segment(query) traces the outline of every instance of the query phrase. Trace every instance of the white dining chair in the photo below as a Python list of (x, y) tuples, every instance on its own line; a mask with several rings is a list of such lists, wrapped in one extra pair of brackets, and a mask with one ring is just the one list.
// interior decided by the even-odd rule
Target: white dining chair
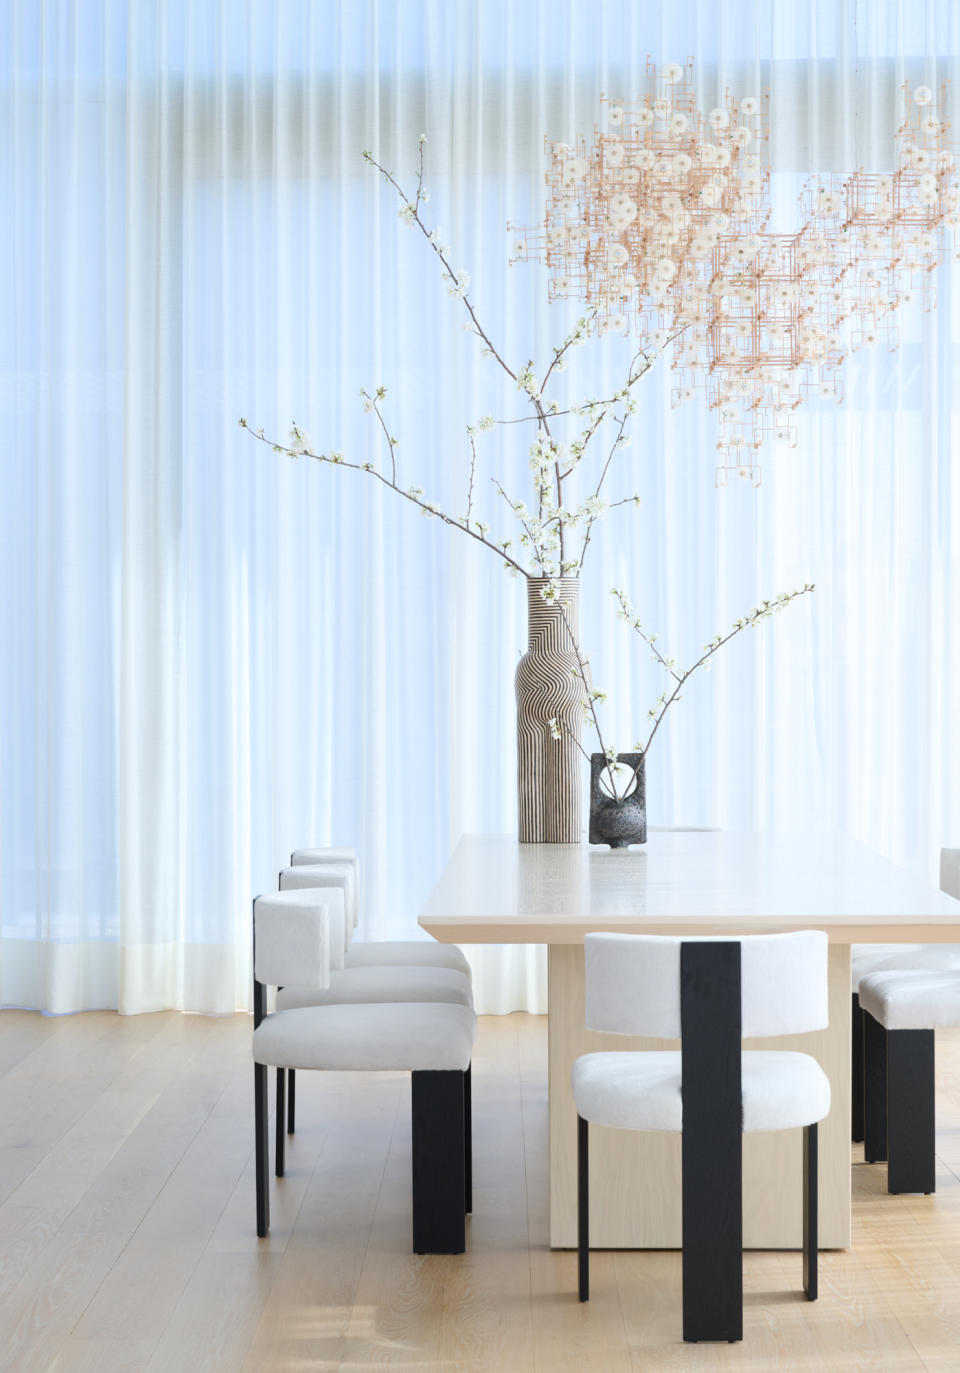
[[(871, 1113), (864, 1069), (864, 1023), (859, 996), (860, 981), (876, 972), (922, 970), (939, 971), (960, 970), (960, 944), (897, 944), (891, 945), (853, 945), (851, 950), (852, 1026), (851, 1139), (855, 1142), (864, 1141), (866, 1162), (881, 1161), (885, 1156), (885, 1114), (877, 1105)], [(960, 849), (943, 848), (940, 857), (940, 889), (948, 895), (960, 900)], [(867, 1116), (871, 1118), (870, 1139), (867, 1139)]]
[[(427, 939), (356, 941), (348, 948), (345, 965), (351, 967), (411, 966), (447, 968), (471, 977), (470, 965), (457, 946)], [(303, 848), (291, 852), (290, 867), (341, 864), (349, 866), (354, 875), (355, 902), (353, 908), (355, 925), (359, 923), (360, 907), (360, 882), (359, 863), (354, 850), (345, 848)]]
[(937, 1029), (960, 1028), (960, 970), (915, 969), (871, 973), (859, 983), (859, 999), (864, 1022), (865, 1160), (869, 1163), (886, 1161), (888, 1193), (933, 1193), (936, 1189), (935, 1134), (935, 1033)]
[[(399, 1002), (446, 1002), (474, 1007), (469, 969), (459, 949), (429, 941), (407, 941), (414, 949), (423, 951), (420, 963), (393, 960), (388, 954), (377, 957), (378, 943), (351, 944), (353, 930), (358, 920), (357, 905), (359, 890), (356, 862), (341, 858), (346, 849), (298, 851), (323, 861), (294, 864), (278, 873), (279, 890), (314, 888), (334, 892), (331, 943), (336, 950), (331, 966), (331, 976), (324, 988), (282, 988), (277, 995), (277, 1009), (317, 1005)], [(295, 1134), (296, 1108), (296, 1074), (293, 1070), (278, 1071), (276, 1081), (276, 1136), (275, 1163), (277, 1176), (283, 1176), (285, 1166), (284, 1121), (287, 1135)], [(472, 1081), (469, 1071), (465, 1083), (468, 1124), (471, 1107)], [(352, 961), (349, 954), (364, 947), (370, 952), (367, 960)], [(442, 951), (443, 960), (431, 958), (434, 949)]]
[(803, 1288), (810, 1301), (817, 1297), (817, 1124), (830, 1110), (830, 1083), (815, 1058), (793, 1051), (742, 1051), (741, 1038), (803, 1034), (828, 1026), (827, 934), (811, 931), (780, 935), (698, 939), (620, 934), (593, 934), (585, 936), (586, 1026), (593, 1031), (682, 1041), (680, 1050), (587, 1053), (575, 1061), (572, 1080), (578, 1119), (578, 1260), (580, 1301), (589, 1299), (589, 1125), (682, 1134), (683, 1339), (689, 1341), (742, 1339), (742, 1132), (803, 1128)]
[(267, 1068), (351, 1071), (400, 1071), (411, 1072), (413, 1211), (413, 1250), (417, 1253), (462, 1253), (465, 1247), (465, 1215), (468, 1201), (470, 1151), (468, 1145), (464, 1087), (476, 1034), (476, 1016), (469, 1006), (447, 1003), (389, 1003), (304, 1006), (267, 1013), (267, 986), (311, 991), (330, 982), (328, 895), (323, 889), (304, 888), (257, 898), (253, 903), (254, 947), (255, 1162), (257, 1235), (263, 1237), (269, 1231), (269, 1186)]

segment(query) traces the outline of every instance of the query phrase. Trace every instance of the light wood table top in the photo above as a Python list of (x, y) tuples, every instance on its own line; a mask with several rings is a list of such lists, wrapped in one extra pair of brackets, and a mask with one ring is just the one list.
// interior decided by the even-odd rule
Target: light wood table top
[(812, 833), (806, 835), (688, 830), (651, 832), (647, 845), (620, 851), (580, 845), (521, 844), (509, 836), (468, 836), (461, 840), (420, 915), (420, 925), (441, 942), (579, 944), (590, 931), (625, 931), (689, 935), (774, 932), (811, 928), (825, 929), (834, 943), (960, 942), (960, 903), (857, 842), (840, 835)]

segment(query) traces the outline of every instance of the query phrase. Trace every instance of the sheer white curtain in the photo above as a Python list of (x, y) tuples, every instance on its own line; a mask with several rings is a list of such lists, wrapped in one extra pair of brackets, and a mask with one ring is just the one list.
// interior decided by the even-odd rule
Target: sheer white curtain
[[(0, 1005), (230, 1011), (249, 1000), (249, 903), (296, 844), (356, 843), (366, 870), (366, 936), (414, 936), (416, 912), (461, 832), (510, 830), (515, 823), (512, 673), (525, 639), (523, 592), (485, 551), (414, 513), (366, 477), (279, 458), (237, 430), (239, 415), (282, 434), (295, 417), (323, 448), (374, 460), (379, 436), (356, 395), (382, 382), (403, 479), (457, 513), (465, 502), (468, 422), (523, 410), (468, 334), (421, 241), (397, 220), (397, 200), (359, 157), (366, 146), (409, 183), (425, 130), (430, 214), (473, 279), (471, 295), (486, 326), (510, 359), (544, 358), (575, 313), (549, 304), (538, 268), (508, 268), (505, 221), (534, 222), (542, 210), (543, 139), (592, 129), (600, 96), (641, 90), (646, 58), (695, 58), (703, 100), (770, 87), (775, 199), (786, 229), (803, 172), (890, 164), (901, 82), (958, 76), (960, 13), (953, 1), (672, 0), (665, 4), (412, 0), (400, 4), (162, 0), (7, 0), (0, 17), (0, 462), (0, 644)], [(630, 744), (660, 684), (612, 610), (609, 586), (621, 583), (680, 660), (760, 598), (811, 578), (817, 594), (728, 651), (670, 715), (648, 763), (651, 822), (803, 829), (816, 862), (818, 829), (842, 829), (932, 878), (939, 844), (960, 842), (960, 724), (951, 706), (960, 676), (960, 461), (952, 450), (958, 314), (950, 267), (943, 267), (938, 312), (905, 320), (900, 353), (855, 357), (842, 409), (806, 407), (798, 451), (765, 455), (762, 490), (714, 490), (712, 419), (695, 407), (670, 410), (668, 371), (649, 377), (621, 484), (644, 495), (641, 510), (611, 514), (586, 569), (582, 616), (596, 681), (610, 692), (609, 734)], [(478, 960), (482, 1009), (543, 1008), (542, 963), (518, 951)], [(527, 448), (519, 426), (484, 436), (483, 495), (493, 528), (508, 530), (486, 477), (522, 482)], [(598, 393), (621, 372), (627, 343), (582, 348), (565, 380), (572, 398)]]

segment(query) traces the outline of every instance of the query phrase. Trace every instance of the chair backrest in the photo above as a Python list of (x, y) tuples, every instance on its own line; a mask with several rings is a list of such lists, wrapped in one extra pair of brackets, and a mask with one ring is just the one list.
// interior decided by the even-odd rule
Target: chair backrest
[(331, 938), (331, 968), (336, 971), (344, 967), (343, 955), (351, 944), (356, 920), (356, 884), (352, 869), (340, 864), (293, 865), (281, 870), (277, 879), (280, 891), (311, 888), (327, 890), (330, 902)]
[(254, 902), (254, 983), (304, 990), (322, 989), (330, 985), (330, 939), (328, 909), (329, 894), (321, 889), (307, 888), (259, 896)]
[(354, 928), (359, 924), (360, 914), (360, 878), (359, 863), (355, 852), (352, 848), (340, 847), (310, 848), (294, 850), (291, 854), (290, 867), (333, 867), (338, 870), (348, 871), (351, 875), (351, 885), (352, 895), (348, 898), (349, 912)]
[(687, 941), (679, 937), (597, 933), (585, 936), (586, 996), (586, 1026), (590, 1029), (617, 1034), (672, 1039), (681, 1038), (681, 944), (721, 942), (740, 944), (741, 1020), (743, 1037), (765, 1037), (803, 1033), (825, 1028), (828, 1023), (828, 935), (817, 930), (793, 933), (734, 937), (694, 937)]
[(941, 850), (940, 875), (940, 885), (943, 892), (955, 898), (960, 899), (960, 849), (949, 849), (945, 848)]
[(343, 862), (348, 863), (356, 867), (358, 862), (355, 848), (342, 846), (330, 846), (319, 848), (306, 848), (294, 850), (291, 854), (291, 866), (329, 862)]

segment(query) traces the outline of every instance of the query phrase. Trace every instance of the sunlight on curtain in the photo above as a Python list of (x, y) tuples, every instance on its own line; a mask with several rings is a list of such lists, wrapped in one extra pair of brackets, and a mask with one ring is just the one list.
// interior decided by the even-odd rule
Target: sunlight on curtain
[[(469, 457), (464, 428), (485, 413), (523, 413), (470, 336), (417, 236), (397, 220), (397, 201), (359, 157), (366, 146), (409, 183), (421, 130), (427, 133), (429, 213), (472, 278), (475, 308), (509, 359), (543, 358), (577, 312), (549, 304), (539, 269), (507, 266), (506, 221), (535, 222), (542, 210), (543, 139), (591, 131), (601, 96), (641, 91), (646, 58), (695, 58), (702, 102), (770, 87), (775, 206), (788, 230), (804, 172), (889, 164), (901, 80), (959, 83), (960, 9), (951, 1), (664, 0), (664, 4), (414, 0), (401, 3), (14, 1), (0, 8), (0, 224), (0, 463), (0, 629), (8, 660), (0, 682), (0, 1005), (227, 1011), (249, 1004), (250, 897), (270, 887), (290, 848), (320, 842), (356, 844), (365, 869), (365, 937), (416, 937), (416, 913), (460, 834), (515, 827), (513, 669), (526, 641), (522, 590), (485, 551), (415, 514), (361, 476), (283, 460), (238, 431), (239, 415), (283, 435), (295, 417), (322, 448), (374, 459), (379, 438), (356, 393), (383, 382), (403, 479), (456, 513), (464, 506)], [(958, 315), (950, 267), (942, 268), (937, 312), (904, 320), (901, 351), (852, 359), (841, 410), (812, 401), (801, 414), (799, 449), (765, 456), (762, 490), (714, 490), (714, 423), (698, 404), (672, 411), (668, 369), (648, 378), (620, 484), (644, 495), (640, 511), (615, 511), (590, 549), (580, 613), (596, 682), (610, 692), (609, 735), (630, 745), (661, 683), (613, 613), (610, 585), (626, 585), (647, 624), (681, 661), (759, 599), (814, 579), (817, 595), (731, 647), (667, 720), (647, 766), (651, 823), (801, 830), (816, 863), (818, 830), (841, 829), (934, 881), (939, 845), (960, 842), (960, 733), (950, 685), (960, 679), (960, 461), (952, 451)], [(544, 1009), (543, 959), (536, 950), (474, 951), (480, 1009)], [(621, 375), (629, 343), (611, 340), (582, 349), (564, 380), (570, 399), (600, 394)], [(485, 471), (519, 488), (527, 469), (520, 426), (485, 436)], [(509, 528), (483, 479), (492, 528)]]

